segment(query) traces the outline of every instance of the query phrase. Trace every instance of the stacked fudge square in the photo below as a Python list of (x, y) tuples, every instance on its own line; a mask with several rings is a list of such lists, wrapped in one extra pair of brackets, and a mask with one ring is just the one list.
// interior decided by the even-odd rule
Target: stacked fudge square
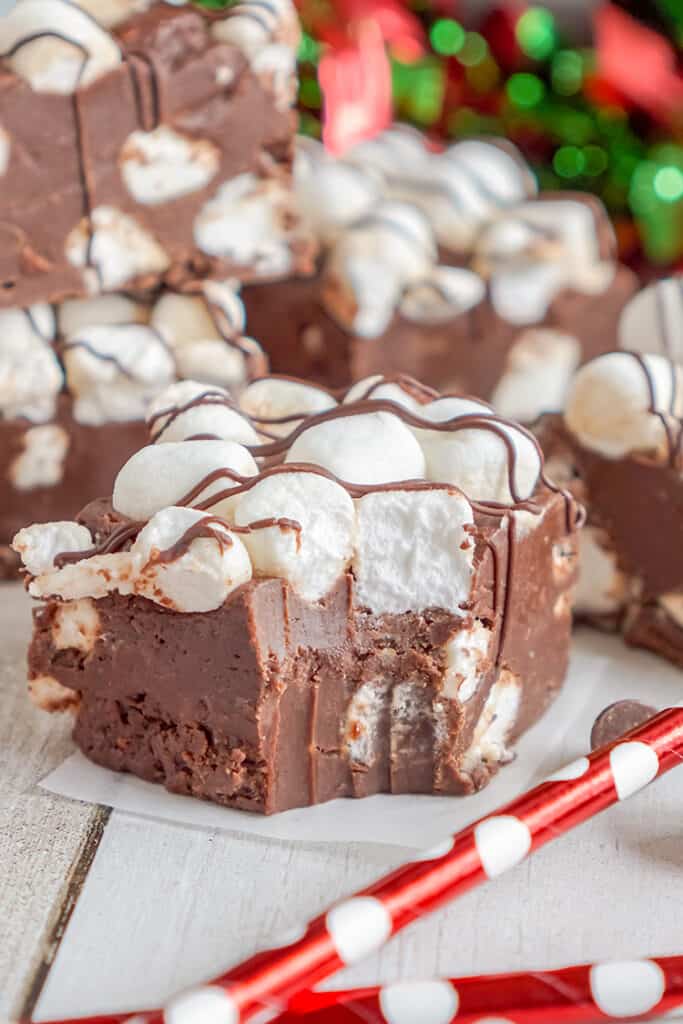
[(543, 712), (560, 688), (567, 665), (580, 510), (573, 498), (546, 480), (539, 444), (527, 430), (495, 415), (486, 403), (438, 393), (410, 378), (389, 376), (362, 381), (341, 395), (291, 377), (264, 377), (248, 385), (237, 402), (224, 389), (188, 381), (176, 383), (156, 398), (149, 412), (150, 443), (130, 458), (118, 474), (111, 499), (92, 501), (74, 521), (30, 526), (15, 538), (34, 597), (41, 599), (29, 659), (31, 696), (43, 709), (73, 711), (76, 743), (93, 760), (187, 794), (264, 814), (341, 797), (380, 793), (471, 793), (511, 758), (514, 742)]
[(648, 649), (683, 667), (683, 379), (683, 278), (670, 278), (645, 287), (625, 306), (619, 327), (620, 350), (603, 355), (580, 368), (572, 382), (564, 415), (543, 417), (538, 430), (554, 478), (566, 485), (588, 508), (588, 521), (580, 536), (580, 573), (576, 596), (576, 612), (580, 618), (599, 628), (621, 631), (627, 643)]
[(175, 379), (188, 375), (237, 389), (266, 366), (260, 346), (245, 335), (244, 311), (238, 295), (238, 281), (310, 270), (314, 242), (293, 209), (291, 175), (298, 26), (291, 0), (246, 1), (221, 12), (150, 0), (20, 0), (0, 22), (0, 459), (0, 576), (13, 574), (16, 563), (8, 542), (26, 521), (69, 517), (94, 494), (109, 493), (116, 470), (143, 441), (146, 402)]
[(295, 179), (300, 210), (322, 249), (315, 276), (245, 286), (243, 294), (251, 329), (260, 337), (269, 327), (269, 352), (273, 371), (297, 373), (335, 387), (377, 372), (405, 372), (439, 388), (453, 388), (491, 400), (500, 413), (529, 423), (541, 412), (561, 408), (571, 375), (581, 363), (616, 347), (619, 313), (636, 288), (635, 276), (618, 262), (613, 231), (605, 210), (593, 196), (569, 192), (536, 194), (535, 178), (517, 150), (504, 140), (469, 139), (433, 153), (417, 131), (397, 126), (336, 160), (310, 139), (298, 139)]

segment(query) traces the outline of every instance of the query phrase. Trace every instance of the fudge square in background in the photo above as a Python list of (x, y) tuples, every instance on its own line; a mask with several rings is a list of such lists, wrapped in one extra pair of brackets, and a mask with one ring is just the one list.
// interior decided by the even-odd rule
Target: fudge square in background
[(251, 383), (237, 407), (226, 392), (189, 381), (178, 383), (156, 399), (149, 420), (153, 443), (143, 448), (120, 470), (111, 500), (88, 505), (76, 520), (24, 528), (13, 542), (25, 563), (31, 595), (42, 600), (29, 655), (31, 697), (43, 709), (73, 711), (75, 741), (93, 761), (164, 785), (170, 790), (262, 813), (377, 792), (468, 794), (480, 788), (511, 758), (514, 741), (541, 715), (561, 687), (567, 664), (580, 511), (573, 499), (544, 478), (540, 448), (527, 430), (496, 417), (485, 403), (439, 394), (408, 378), (368, 380), (351, 390), (340, 405), (329, 391), (294, 379), (270, 377)]
[(259, 344), (246, 336), (244, 310), (233, 283), (207, 281), (193, 294), (181, 294), (166, 288), (137, 300), (122, 294), (70, 300), (56, 306), (37, 304), (25, 310), (0, 310), (0, 579), (15, 577), (20, 562), (10, 547), (12, 536), (26, 523), (71, 518), (95, 494), (109, 494), (119, 468), (146, 440), (145, 414), (150, 400), (177, 378), (194, 377), (238, 392), (252, 377), (265, 373), (267, 363)]
[(0, 306), (21, 307), (104, 291), (157, 286), (162, 280), (176, 286), (190, 278), (271, 275), (310, 269), (310, 241), (300, 232), (290, 192), (298, 22), (291, 0), (247, 0), (231, 10), (210, 13), (198, 7), (128, 0), (118, 4), (93, 0), (21, 0), (0, 22), (0, 166), (2, 185), (0, 197)]
[(561, 408), (570, 376), (580, 363), (616, 347), (619, 314), (638, 284), (632, 272), (618, 263), (614, 234), (605, 210), (594, 197), (570, 192), (536, 194), (534, 178), (518, 150), (501, 139), (472, 139), (460, 142), (439, 153), (429, 152), (420, 133), (397, 126), (336, 160), (310, 139), (297, 138), (295, 181), (299, 210), (322, 248), (316, 275), (246, 286), (243, 293), (250, 329), (266, 340), (272, 370), (309, 377), (335, 387), (377, 372), (409, 373), (442, 389), (452, 388), (489, 399), (501, 414), (530, 422), (542, 411)]
[[(608, 354), (580, 368), (572, 385), (564, 417), (550, 418), (541, 425), (540, 434), (548, 458), (549, 470), (585, 503), (589, 519), (580, 536), (580, 574), (576, 597), (576, 614), (601, 628), (621, 630), (627, 643), (649, 649), (683, 667), (683, 370), (663, 355), (622, 351)], [(651, 326), (654, 334), (668, 321), (664, 318)], [(654, 349), (658, 342), (648, 334), (645, 342)]]

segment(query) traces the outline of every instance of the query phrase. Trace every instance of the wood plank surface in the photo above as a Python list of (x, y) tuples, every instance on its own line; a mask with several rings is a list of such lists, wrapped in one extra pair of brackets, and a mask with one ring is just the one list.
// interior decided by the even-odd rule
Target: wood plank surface
[(20, 585), (0, 585), (0, 909), (0, 1019), (32, 1010), (98, 841), (107, 813), (97, 808), (56, 798), (38, 789), (35, 784), (65, 757), (72, 748), (69, 738), (70, 720), (63, 716), (49, 716), (32, 708), (27, 698), (24, 659), (30, 628), (30, 603)]

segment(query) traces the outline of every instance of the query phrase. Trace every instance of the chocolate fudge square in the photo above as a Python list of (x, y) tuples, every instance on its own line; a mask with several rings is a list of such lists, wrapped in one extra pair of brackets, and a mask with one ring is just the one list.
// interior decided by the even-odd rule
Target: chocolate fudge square
[(112, 499), (93, 502), (74, 520), (21, 530), (13, 543), (24, 561), (31, 593), (40, 600), (29, 658), (31, 695), (46, 710), (69, 709), (75, 716), (74, 739), (88, 757), (115, 770), (128, 771), (180, 793), (262, 813), (379, 792), (469, 794), (481, 788), (513, 755), (514, 743), (556, 697), (566, 673), (580, 508), (544, 476), (540, 447), (530, 434), (472, 399), (440, 395), (408, 378), (372, 380), (342, 397), (298, 379), (267, 377), (250, 384), (237, 405), (227, 394), (185, 381), (157, 398), (149, 420), (154, 441), (130, 458), (117, 477)]

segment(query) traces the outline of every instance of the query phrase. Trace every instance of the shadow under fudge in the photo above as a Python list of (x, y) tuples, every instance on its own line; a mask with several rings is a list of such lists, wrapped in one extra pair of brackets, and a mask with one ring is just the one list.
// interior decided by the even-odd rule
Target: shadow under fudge
[[(377, 792), (467, 794), (481, 788), (511, 755), (509, 745), (541, 715), (560, 688), (567, 666), (576, 557), (576, 507), (570, 497), (540, 481), (532, 497), (511, 509), (474, 503), (474, 521), (462, 545), (474, 547), (468, 598), (456, 611), (433, 607), (396, 614), (374, 613), (357, 600), (358, 570), (345, 571), (324, 597), (315, 601), (303, 599), (285, 578), (255, 578), (233, 590), (223, 606), (205, 613), (179, 613), (143, 597), (112, 594), (94, 601), (50, 601), (36, 613), (29, 668), (36, 699), (54, 710), (70, 706), (76, 717), (74, 738), (93, 761), (164, 785), (170, 790), (265, 814), (344, 796), (367, 796)], [(102, 500), (86, 508), (78, 520), (88, 527), (100, 551), (122, 536), (126, 547), (139, 527)], [(384, 409), (405, 420), (410, 415), (393, 403), (367, 400), (355, 404), (355, 413)], [(406, 482), (385, 485), (387, 490), (444, 490), (441, 484)], [(299, 469), (275, 464), (241, 486), (247, 491), (270, 474)], [(261, 448), (264, 454), (287, 449), (287, 439)], [(303, 424), (335, 418), (335, 409)], [(70, 647), (62, 638), (78, 633), (78, 644)], [(354, 497), (374, 488), (352, 487)], [(353, 404), (338, 415), (353, 415)]]

